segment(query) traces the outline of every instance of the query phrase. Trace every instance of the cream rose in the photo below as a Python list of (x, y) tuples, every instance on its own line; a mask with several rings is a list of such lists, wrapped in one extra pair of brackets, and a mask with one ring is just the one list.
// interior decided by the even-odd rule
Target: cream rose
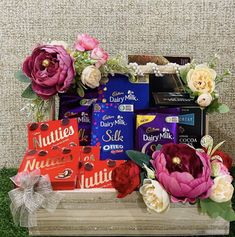
[(204, 93), (202, 94), (198, 97), (197, 102), (201, 107), (206, 107), (210, 105), (212, 101), (212, 97), (211, 94), (207, 93)]
[(142, 194), (143, 198), (144, 201), (148, 209), (148, 211), (153, 211), (159, 213), (160, 213), (168, 209), (170, 204), (170, 201), (168, 193), (165, 190), (160, 184), (160, 183), (155, 180), (147, 179), (145, 179), (140, 189), (140, 193)]
[(101, 79), (101, 74), (100, 70), (95, 67), (95, 66), (92, 65), (87, 67), (82, 71), (81, 80), (84, 85), (86, 85), (91, 88), (95, 88), (99, 86), (99, 83)]
[(209, 198), (214, 201), (219, 203), (228, 201), (232, 198), (234, 190), (232, 183), (231, 185), (232, 179), (233, 178), (229, 175), (222, 175), (224, 176), (219, 176), (214, 179), (214, 184), (212, 187), (211, 193)]
[(196, 66), (195, 69), (190, 69), (187, 75), (187, 82), (188, 86), (193, 92), (206, 93), (211, 93), (213, 92), (215, 88), (215, 84), (216, 72), (212, 69), (207, 66), (207, 65), (202, 64)]

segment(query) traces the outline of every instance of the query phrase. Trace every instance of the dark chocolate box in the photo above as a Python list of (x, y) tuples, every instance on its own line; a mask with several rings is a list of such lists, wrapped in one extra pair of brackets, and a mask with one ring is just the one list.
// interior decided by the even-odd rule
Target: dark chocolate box
[(160, 92), (156, 93), (153, 93), (153, 97), (155, 102), (155, 106), (162, 107), (179, 107), (180, 109), (178, 129), (178, 143), (186, 143), (195, 147), (196, 148), (200, 147), (200, 141), (202, 137), (206, 134), (206, 114), (205, 110), (199, 107), (186, 93), (170, 92)]
[(182, 106), (180, 109), (179, 122), (178, 131), (179, 143), (186, 143), (193, 146), (197, 148), (201, 147), (200, 142), (201, 138), (206, 134), (206, 111), (198, 106)]

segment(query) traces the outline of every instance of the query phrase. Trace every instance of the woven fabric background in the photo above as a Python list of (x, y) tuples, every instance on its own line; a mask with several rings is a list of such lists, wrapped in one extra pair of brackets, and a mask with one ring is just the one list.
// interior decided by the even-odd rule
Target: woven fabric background
[[(0, 166), (14, 167), (19, 165), (27, 145), (26, 125), (29, 120), (18, 113), (25, 103), (20, 95), (25, 86), (14, 79), (14, 73), (20, 66), (23, 60), (37, 43), (46, 42), (50, 40), (64, 40), (72, 44), (78, 32), (86, 32), (99, 39), (103, 47), (113, 55), (119, 52), (125, 52), (131, 54), (137, 53), (141, 54), (145, 53), (167, 55), (182, 55), (191, 56), (201, 62), (208, 59), (217, 53), (221, 56), (221, 67), (228, 67), (234, 74), (235, 20), (235, 0), (119, 0), (82, 0), (78, 1), (66, 0), (0, 0), (0, 7), (0, 83), (0, 104), (1, 108), (0, 131)], [(231, 107), (231, 113), (224, 115), (210, 115), (210, 134), (215, 137), (216, 141), (227, 140), (224, 149), (235, 157), (235, 105), (234, 100), (235, 78), (226, 84), (220, 85), (221, 99)]]

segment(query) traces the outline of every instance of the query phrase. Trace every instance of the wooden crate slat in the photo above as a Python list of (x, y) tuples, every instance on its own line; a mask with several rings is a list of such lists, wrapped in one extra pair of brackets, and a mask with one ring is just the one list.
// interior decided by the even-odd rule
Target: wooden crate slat
[(205, 215), (200, 215), (196, 205), (185, 204), (171, 204), (170, 210), (162, 214), (152, 213), (147, 212), (145, 204), (143, 202), (139, 193), (135, 192), (123, 199), (117, 199), (115, 190), (83, 190), (67, 191), (61, 192), (64, 196), (57, 210), (53, 214), (41, 209), (37, 212), (38, 226), (30, 229), (30, 234), (36, 236), (44, 235), (55, 236), (110, 236), (114, 235), (121, 236), (148, 236), (175, 235), (179, 236), (184, 235), (225, 235), (229, 233), (229, 223), (220, 218), (212, 219)]

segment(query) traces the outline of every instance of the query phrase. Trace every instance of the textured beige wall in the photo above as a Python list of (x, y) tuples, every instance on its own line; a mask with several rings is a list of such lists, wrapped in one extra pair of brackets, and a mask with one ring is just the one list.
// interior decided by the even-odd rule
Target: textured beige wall
[[(24, 103), (20, 96), (24, 86), (16, 81), (13, 76), (14, 71), (19, 67), (23, 59), (37, 42), (46, 42), (50, 39), (67, 41), (71, 44), (78, 32), (86, 32), (100, 39), (104, 48), (113, 54), (123, 51), (130, 53), (145, 53), (169, 55), (187, 55), (192, 56), (200, 61), (208, 58), (216, 53), (220, 54), (223, 67), (229, 67), (234, 73), (234, 64), (235, 30), (234, 26), (235, 0), (111, 0), (94, 0), (90, 1), (82, 0), (73, 1), (69, 0), (0, 0), (0, 24), (1, 28), (0, 37), (1, 46), (0, 51), (0, 102), (1, 108), (0, 131), (0, 167), (7, 166), (17, 166), (20, 162), (26, 146), (26, 119), (19, 114), (19, 110), (23, 107)], [(235, 156), (235, 113), (234, 94), (235, 82), (234, 78), (220, 88), (222, 98), (232, 109), (228, 115), (216, 115), (210, 116), (210, 126), (211, 134), (219, 140), (227, 139), (225, 150)]]

